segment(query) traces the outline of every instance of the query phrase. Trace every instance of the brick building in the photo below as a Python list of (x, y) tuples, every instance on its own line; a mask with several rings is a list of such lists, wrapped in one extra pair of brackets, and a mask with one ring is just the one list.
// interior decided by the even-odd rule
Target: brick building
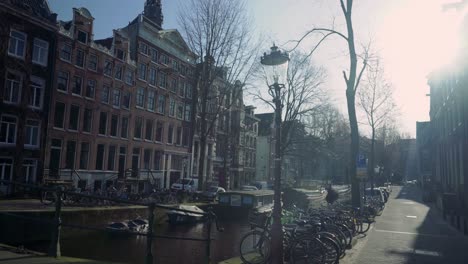
[[(52, 13), (46, 1), (42, 0), (21, 1), (17, 0), (6, 0), (0, 2), (0, 55), (2, 62), (0, 66), (0, 179), (34, 183), (40, 181), (42, 174), (45, 138), (48, 120), (49, 102), (53, 79), (54, 59), (54, 54), (56, 38), (56, 19), (57, 15)], [(12, 189), (7, 186), (0, 184), (0, 194), (10, 194)]]
[(71, 180), (81, 188), (103, 189), (117, 182), (123, 183), (133, 192), (145, 190), (153, 186), (167, 188), (180, 177), (187, 177), (190, 163), (192, 91), (195, 55), (189, 50), (177, 30), (162, 30), (161, 2), (148, 0), (145, 4), (144, 12), (136, 17), (128, 26), (113, 31), (113, 37), (100, 40), (93, 40), (93, 17), (86, 8), (73, 8), (73, 20), (59, 23), (58, 47), (56, 53), (56, 73), (52, 98), (52, 102), (46, 154), (46, 172), (49, 177), (58, 177)]

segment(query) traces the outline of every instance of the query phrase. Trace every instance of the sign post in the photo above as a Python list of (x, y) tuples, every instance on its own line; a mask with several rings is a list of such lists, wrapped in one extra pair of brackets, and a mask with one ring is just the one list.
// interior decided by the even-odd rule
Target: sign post
[[(367, 178), (367, 158), (365, 154), (360, 153), (357, 158), (356, 160), (357, 174), (357, 178), (363, 183), (365, 183), (365, 181)], [(362, 206), (363, 204), (362, 198), (363, 199), (365, 195), (365, 184), (363, 184), (362, 188), (360, 188), (362, 193), (360, 194), (361, 204)], [(361, 209), (362, 211), (362, 207), (361, 205)]]

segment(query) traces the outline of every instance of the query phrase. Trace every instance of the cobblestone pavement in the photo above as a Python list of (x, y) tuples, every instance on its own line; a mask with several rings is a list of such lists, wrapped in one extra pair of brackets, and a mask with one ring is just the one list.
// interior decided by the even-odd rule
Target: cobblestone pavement
[(366, 238), (362, 239), (358, 244), (341, 263), (348, 264), (432, 264), (438, 263), (443, 264), (463, 264), (468, 263), (468, 238), (446, 223), (436, 208), (429, 207), (421, 201), (421, 194), (418, 188), (414, 186), (406, 186), (404, 187), (393, 187), (393, 191), (382, 216), (377, 218), (377, 222), (373, 225)]

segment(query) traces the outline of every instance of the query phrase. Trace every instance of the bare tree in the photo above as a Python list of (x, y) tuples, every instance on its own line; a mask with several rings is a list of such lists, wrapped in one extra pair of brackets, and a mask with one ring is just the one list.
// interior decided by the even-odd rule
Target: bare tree
[[(340, 7), (345, 21), (346, 29), (346, 34), (336, 30), (333, 26), (329, 28), (323, 27), (315, 27), (308, 31), (297, 41), (296, 48), (306, 37), (319, 34), (320, 38), (310, 50), (309, 55), (312, 55), (325, 40), (331, 36), (337, 36), (345, 41), (347, 45), (350, 64), (348, 71), (343, 70), (343, 76), (346, 86), (346, 91), (347, 105), (351, 134), (349, 169), (349, 173), (351, 177), (352, 205), (359, 208), (361, 202), (360, 197), (359, 182), (356, 176), (356, 161), (359, 151), (359, 134), (355, 103), (355, 96), (361, 80), (363, 72), (365, 71), (369, 57), (369, 45), (363, 47), (363, 51), (362, 56), (358, 54), (355, 41), (355, 36), (352, 17), (353, 6), (354, 0), (339, 0)], [(359, 70), (358, 63), (360, 59), (363, 63)]]
[(367, 68), (365, 81), (363, 79), (363, 87), (359, 90), (358, 95), (359, 100), (358, 103), (365, 116), (367, 123), (371, 129), (371, 146), (368, 170), (368, 173), (370, 177), (371, 189), (374, 189), (374, 178), (375, 156), (375, 148), (376, 130), (378, 129), (387, 123), (392, 119), (395, 112), (394, 110), (396, 106), (393, 99), (393, 86), (385, 79), (384, 70), (380, 63), (380, 60), (376, 60), (375, 65)]
[[(303, 126), (301, 121), (305, 118), (323, 110), (326, 104), (327, 94), (322, 88), (326, 76), (324, 68), (315, 66), (307, 55), (299, 52), (295, 52), (290, 55), (290, 61), (288, 66), (285, 87), (281, 92), (281, 102), (283, 106), (282, 126), (281, 155), (290, 151), (290, 148), (295, 138), (290, 136), (290, 132), (299, 126)], [(251, 94), (255, 100), (259, 100), (270, 106), (273, 109), (275, 109), (275, 105), (272, 100), (272, 95), (267, 95), (264, 88), (270, 86), (267, 82), (266, 73), (261, 65), (254, 75), (267, 84), (263, 87), (259, 87)]]
[[(198, 56), (199, 67), (197, 77), (197, 87), (195, 94), (198, 101), (194, 110), (195, 123), (198, 119), (197, 130), (200, 142), (200, 152), (198, 165), (199, 188), (204, 190), (206, 178), (204, 164), (208, 137), (214, 134), (217, 118), (231, 106), (224, 103), (226, 96), (238, 97), (226, 88), (238, 80), (238, 85), (243, 85), (249, 77), (252, 63), (255, 57), (255, 49), (249, 48), (253, 42), (252, 28), (249, 23), (245, 8), (245, 2), (241, 0), (191, 0), (184, 2), (179, 11), (179, 23), (189, 46)], [(218, 89), (219, 85), (215, 85), (215, 80), (221, 80), (225, 88)]]

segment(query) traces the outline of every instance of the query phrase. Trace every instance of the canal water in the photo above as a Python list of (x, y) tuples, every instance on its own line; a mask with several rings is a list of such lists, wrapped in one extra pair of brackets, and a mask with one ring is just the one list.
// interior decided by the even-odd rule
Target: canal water
[[(125, 263), (134, 263), (136, 264), (144, 262), (146, 246), (146, 237), (142, 236), (128, 236), (111, 234), (104, 232), (85, 232), (81, 235), (73, 238), (61, 240), (61, 245), (62, 255), (66, 256)], [(153, 249), (154, 263), (163, 264), (192, 264), (205, 263), (206, 242), (168, 239), (164, 238), (156, 238), (153, 242)], [(234, 222), (224, 221), (219, 224), (224, 228), (224, 232), (217, 232), (213, 223), (212, 236), (214, 239), (211, 244), (211, 256), (214, 263), (240, 255), (239, 254), (239, 244), (243, 234), (250, 230), (248, 223), (238, 221)], [(207, 227), (202, 223), (189, 226), (182, 225), (174, 226), (167, 224), (155, 226), (157, 235), (183, 237), (202, 238), (206, 238)], [(48, 242), (26, 245), (27, 248), (38, 251), (47, 252), (49, 246)]]

